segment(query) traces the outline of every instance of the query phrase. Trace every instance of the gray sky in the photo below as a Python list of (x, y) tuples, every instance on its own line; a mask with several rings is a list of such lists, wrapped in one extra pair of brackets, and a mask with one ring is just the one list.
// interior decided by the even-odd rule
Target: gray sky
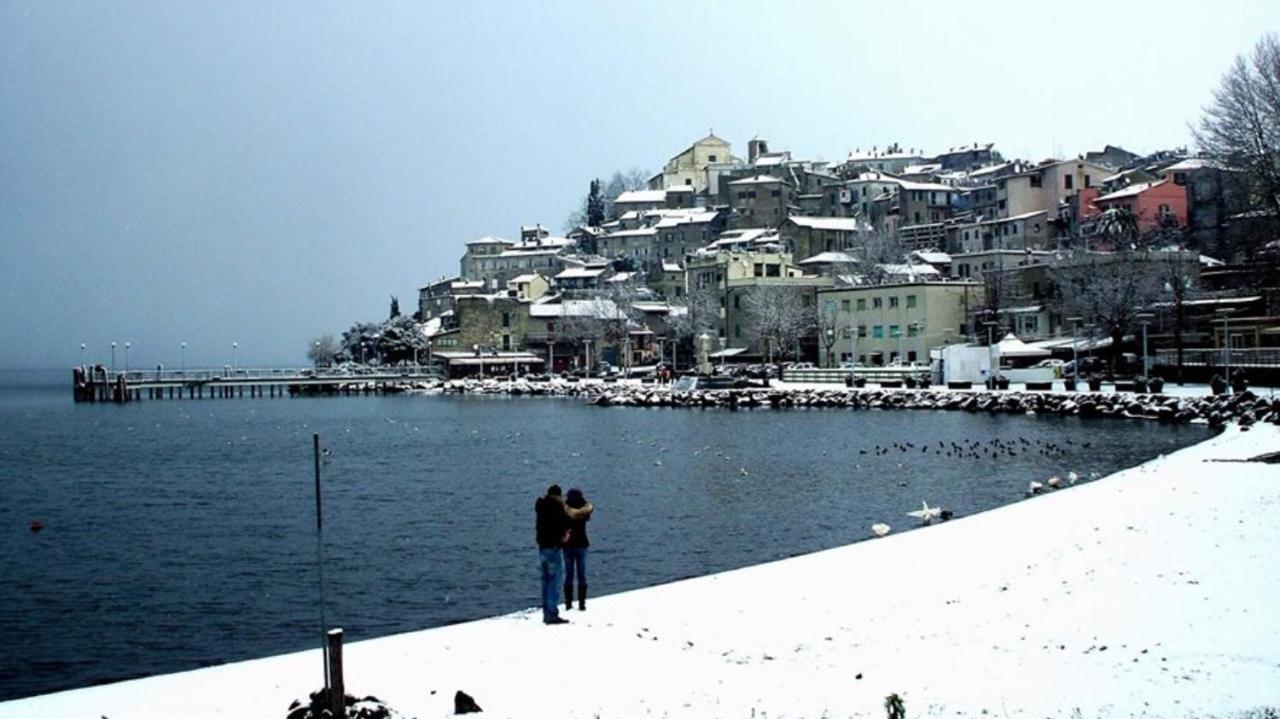
[(1109, 142), (1140, 152), (1189, 142), (1188, 128), (1233, 57), (1280, 23), (1280, 2), (1080, 2), (1050, 10), (1039, 3), (809, 3), (747, 2), (537, 3), (31, 2), (0, 2), (0, 349), (0, 367), (48, 367), (75, 364), (85, 341), (90, 361), (107, 361), (110, 341), (132, 342), (132, 366), (176, 365), (185, 340), (189, 365), (229, 363), (233, 341), (242, 365), (300, 364), (310, 337), (385, 316), (391, 293), (414, 310), (418, 285), (456, 271), (464, 241), (488, 234), (513, 237), (521, 223), (541, 222), (558, 230), (592, 178), (627, 166), (653, 170), (712, 127), (742, 155), (753, 134), (805, 158), (838, 159), (854, 148), (895, 142), (932, 151), (972, 141), (994, 141), (1007, 156), (1073, 155)]

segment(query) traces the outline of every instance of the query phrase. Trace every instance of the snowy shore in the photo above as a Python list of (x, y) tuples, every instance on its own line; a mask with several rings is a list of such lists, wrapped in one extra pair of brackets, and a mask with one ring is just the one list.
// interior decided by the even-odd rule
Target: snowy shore
[[(487, 620), (349, 644), (345, 651), (348, 692), (378, 697), (407, 717), (451, 716), (455, 689), (473, 695), (488, 717), (882, 717), (884, 696), (896, 692), (905, 699), (908, 716), (1087, 717), (1118, 716), (1228, 716), (1239, 710), (1280, 705), (1280, 521), (1280, 465), (1237, 461), (1280, 450), (1280, 427), (1260, 423), (1245, 432), (1233, 426), (1215, 438), (1110, 477), (933, 527), (754, 567), (591, 600), (587, 613), (568, 612), (569, 626), (545, 627), (533, 610)], [(0, 718), (278, 717), (320, 683), (319, 650), (0, 703)], [(883, 518), (898, 529), (913, 523), (904, 515)]]

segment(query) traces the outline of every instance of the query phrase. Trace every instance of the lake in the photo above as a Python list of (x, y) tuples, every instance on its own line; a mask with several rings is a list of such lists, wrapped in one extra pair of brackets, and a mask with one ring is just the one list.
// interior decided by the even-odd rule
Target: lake
[[(272, 399), (146, 401), (127, 405), (72, 404), (68, 372), (0, 372), (0, 627), (8, 645), (0, 657), (0, 700), (314, 647), (319, 633), (311, 435), (318, 432), (329, 453), (323, 465), (327, 619), (354, 640), (458, 622), (534, 607), (539, 600), (532, 506), (549, 483), (582, 488), (598, 509), (590, 524), (592, 597), (774, 560), (867, 539), (874, 521), (909, 530), (922, 500), (951, 509), (960, 517), (1022, 499), (1029, 481), (1069, 471), (1106, 474), (1204, 439), (1208, 429), (1132, 421), (912, 411), (647, 409), (591, 407), (570, 399), (416, 395)], [(986, 446), (997, 437), (1010, 451), (956, 454), (951, 443)]]

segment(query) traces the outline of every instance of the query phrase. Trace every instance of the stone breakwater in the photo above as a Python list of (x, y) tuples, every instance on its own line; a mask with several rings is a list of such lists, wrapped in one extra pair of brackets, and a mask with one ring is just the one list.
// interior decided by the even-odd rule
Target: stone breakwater
[(853, 409), (912, 409), (1024, 414), (1045, 414), (1146, 419), (1170, 423), (1206, 423), (1215, 427), (1234, 422), (1246, 427), (1260, 421), (1280, 425), (1280, 397), (1259, 397), (1250, 391), (1228, 396), (1177, 397), (1155, 394), (1111, 393), (1069, 393), (990, 391), (753, 388), (747, 389), (678, 392), (665, 387), (592, 383), (500, 382), (491, 381), (454, 381), (443, 384), (443, 391), (460, 393), (573, 397), (597, 406), (621, 406), (748, 409), (834, 408)]

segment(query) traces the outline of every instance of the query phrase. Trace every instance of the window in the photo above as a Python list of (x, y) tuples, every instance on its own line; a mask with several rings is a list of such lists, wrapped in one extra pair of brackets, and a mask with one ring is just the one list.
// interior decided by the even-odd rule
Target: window
[(509, 312), (503, 311), (501, 317), (501, 326), (505, 328), (509, 328), (511, 316)]
[(753, 270), (753, 277), (760, 277), (764, 276), (764, 265), (761, 263), (754, 263)]
[(857, 329), (857, 336), (861, 338), (865, 338), (868, 334), (867, 330), (867, 326), (863, 325), (859, 325)]
[(741, 336), (741, 329), (740, 325), (736, 324), (735, 325), (734, 334), (735, 338), (740, 338)]
[(912, 324), (907, 326), (907, 337), (916, 337), (918, 333), (918, 325)]
[(896, 296), (892, 296), (888, 298), (889, 300), (889, 308), (897, 308), (899, 305), (899, 298)]
[(1177, 185), (1182, 186), (1186, 185), (1187, 179), (1186, 173), (1182, 172), (1175, 172), (1174, 175), (1174, 184)]
[(1033, 175), (1029, 177), (1029, 182), (1031, 187), (1036, 188), (1042, 187), (1042, 178), (1038, 175)]
[(841, 311), (846, 312), (850, 312), (850, 300), (846, 299), (842, 299), (840, 302)]
[(1074, 176), (1070, 174), (1066, 174), (1064, 177), (1064, 188), (1068, 190), (1073, 189)]
[(867, 307), (865, 298), (858, 298), (856, 301), (856, 309), (859, 311), (865, 311)]
[(883, 306), (883, 302), (882, 298), (878, 297), (874, 297), (872, 300), (872, 309), (881, 309)]
[(718, 161), (717, 160), (717, 155), (712, 154), (708, 156), (708, 161), (713, 163)]
[(734, 310), (741, 309), (741, 295), (734, 295)]
[(890, 325), (889, 329), (890, 333), (890, 337), (900, 337), (901, 333), (899, 325)]
[(914, 351), (908, 351), (907, 355), (908, 357), (908, 362), (912, 363), (916, 362), (917, 358), (917, 352), (913, 350)]
[(1163, 217), (1168, 217), (1171, 213), (1171, 209), (1169, 205), (1165, 204), (1161, 204), (1159, 207), (1159, 214)]
[(778, 264), (765, 264), (765, 277), (780, 277), (781, 275), (780, 271), (782, 267)]
[(1091, 176), (1087, 174), (1084, 177), (1084, 187), (1089, 188), (1092, 186), (1091, 181)]
[(883, 325), (875, 325), (872, 329), (872, 334), (873, 338), (884, 338)]
[(917, 295), (906, 295), (906, 306), (908, 309), (917, 307)]
[(511, 340), (510, 335), (503, 334), (502, 339), (501, 345), (503, 351), (511, 351)]
[(770, 191), (770, 196), (775, 197), (780, 197), (781, 193), (779, 189), (774, 189)]

